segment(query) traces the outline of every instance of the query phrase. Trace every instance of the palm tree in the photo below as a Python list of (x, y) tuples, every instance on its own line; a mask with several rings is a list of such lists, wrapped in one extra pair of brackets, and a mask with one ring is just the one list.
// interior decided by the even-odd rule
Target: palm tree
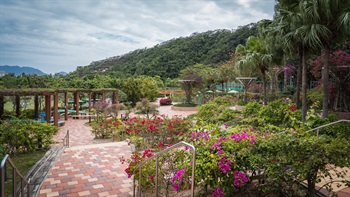
[(328, 85), (329, 81), (330, 47), (340, 40), (350, 35), (350, 0), (322, 0), (324, 1), (309, 0), (302, 5), (302, 14), (308, 17), (308, 25), (301, 27), (299, 31), (304, 38), (304, 42), (310, 43), (308, 44), (315, 49), (322, 48), (324, 55), (324, 64), (322, 76), (323, 92), (323, 107), (322, 117), (325, 118), (328, 116), (329, 93), (329, 89)]
[(308, 20), (308, 16), (300, 11), (303, 7), (306, 1), (304, 0), (279, 0), (275, 8), (275, 15), (273, 24), (276, 32), (278, 32), (276, 37), (280, 40), (285, 51), (290, 54), (298, 53), (299, 57), (299, 62), (297, 78), (296, 93), (296, 103), (298, 107), (300, 106), (299, 102), (300, 92), (299, 94), (300, 81), (302, 81), (302, 121), (305, 122), (306, 121), (307, 107), (307, 56), (309, 55), (310, 47), (308, 42), (302, 36), (300, 29), (304, 26), (309, 24)]
[(268, 70), (272, 62), (272, 55), (268, 52), (267, 48), (267, 44), (264, 39), (252, 36), (251, 36), (247, 39), (246, 44), (246, 46), (240, 45), (238, 45), (236, 49), (236, 53), (238, 57), (237, 65), (239, 66), (246, 65), (255, 65), (259, 70), (262, 76), (263, 88), (263, 102), (266, 106), (267, 102), (266, 91), (266, 73)]

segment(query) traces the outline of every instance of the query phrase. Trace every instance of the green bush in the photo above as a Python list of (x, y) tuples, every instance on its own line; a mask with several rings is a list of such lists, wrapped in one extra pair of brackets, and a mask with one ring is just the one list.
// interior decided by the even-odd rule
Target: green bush
[(54, 134), (58, 129), (58, 128), (49, 124), (45, 123), (38, 122), (33, 120), (27, 120), (14, 119), (10, 120), (5, 120), (1, 122), (0, 129), (0, 144), (3, 144), (6, 153), (10, 153), (31, 151), (37, 148), (42, 146), (46, 146), (54, 143), (52, 139)]
[(261, 105), (257, 102), (251, 102), (247, 104), (245, 109), (242, 111), (244, 116), (245, 117), (250, 117), (248, 116), (256, 115), (260, 109), (261, 107)]
[(1, 143), (0, 145), (0, 160), (5, 156), (6, 152), (4, 147)]
[(34, 110), (32, 109), (27, 109), (22, 111), (20, 117), (18, 118), (23, 119), (31, 119), (36, 118), (35, 115)]

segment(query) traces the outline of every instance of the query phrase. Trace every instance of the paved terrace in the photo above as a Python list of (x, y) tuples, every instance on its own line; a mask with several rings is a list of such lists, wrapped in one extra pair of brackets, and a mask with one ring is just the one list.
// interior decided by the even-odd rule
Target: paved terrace
[[(61, 156), (57, 160), (45, 179), (40, 189), (38, 196), (41, 197), (64, 196), (99, 196), (108, 196), (123, 197), (132, 196), (132, 179), (128, 178), (124, 170), (128, 164), (121, 164), (119, 160), (120, 157), (128, 158), (131, 153), (130, 147), (124, 142), (103, 143), (94, 139), (94, 136), (91, 132), (90, 127), (84, 125), (88, 120), (69, 119), (55, 137), (55, 141), (61, 141), (68, 129), (70, 132), (70, 147), (65, 149)], [(184, 117), (195, 112), (193, 111), (187, 112), (171, 110), (171, 106), (163, 106), (159, 108), (160, 114), (165, 114), (169, 116), (179, 115)], [(350, 188), (343, 188), (337, 190), (339, 197), (350, 197)]]

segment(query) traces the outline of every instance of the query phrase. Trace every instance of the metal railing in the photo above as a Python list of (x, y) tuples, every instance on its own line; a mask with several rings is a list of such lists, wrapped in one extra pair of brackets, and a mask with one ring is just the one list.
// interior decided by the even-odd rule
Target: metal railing
[[(155, 181), (156, 197), (158, 197), (158, 172), (159, 169), (158, 164), (158, 160), (159, 156), (176, 148), (183, 146), (187, 146), (192, 149), (192, 171), (191, 190), (191, 197), (194, 197), (195, 174), (195, 164), (196, 150), (194, 146), (193, 145), (182, 141), (176, 144), (157, 153), (151, 157), (147, 158), (140, 163), (138, 167), (139, 169), (139, 173), (138, 196), (141, 197), (141, 193), (142, 173), (142, 166), (153, 159), (154, 158), (156, 158), (156, 174)], [(133, 196), (135, 196), (136, 190), (135, 178), (134, 176), (133, 185)]]
[(63, 140), (63, 146), (65, 146), (69, 147), (69, 130), (67, 130), (67, 132), (65, 136), (62, 140)]
[[(27, 196), (29, 197), (30, 195), (30, 179), (27, 181), (21, 173), (20, 173), (11, 159), (7, 153), (3, 159), (2, 159), (0, 167), (1, 174), (0, 189), (1, 193), (0, 196), (3, 197), (5, 196), (5, 183), (7, 180), (7, 167), (6, 163), (9, 163), (13, 169), (12, 186), (13, 191), (12, 192), (12, 196), (20, 196), (24, 197), (25, 193), (25, 184), (27, 187)], [(21, 180), (20, 181), (21, 186), (20, 189), (20, 194), (17, 194), (16, 189), (16, 185), (17, 175), (19, 176)]]
[(326, 127), (339, 123), (343, 122), (347, 122), (350, 123), (350, 120), (340, 120), (333, 122), (323, 125), (307, 131), (305, 132), (309, 132), (317, 130), (317, 138), (319, 135), (319, 130)]

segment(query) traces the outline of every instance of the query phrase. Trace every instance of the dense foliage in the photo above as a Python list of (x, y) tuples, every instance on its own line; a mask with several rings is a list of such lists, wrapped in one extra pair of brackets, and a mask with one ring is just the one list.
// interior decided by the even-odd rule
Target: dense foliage
[(177, 78), (179, 74), (180, 70), (198, 63), (205, 64), (218, 64), (227, 60), (230, 59), (229, 52), (235, 49), (238, 44), (244, 44), (246, 38), (257, 33), (257, 25), (254, 23), (240, 27), (235, 30), (219, 30), (209, 31), (202, 33), (194, 33), (190, 36), (173, 39), (157, 45), (151, 48), (139, 49), (123, 55), (113, 57), (98, 61), (92, 62), (88, 67), (80, 67), (69, 75), (83, 76), (92, 73), (113, 73), (117, 76), (134, 75), (160, 76), (164, 80), (168, 78)]
[[(350, 129), (350, 124), (340, 124), (320, 130), (318, 136), (306, 130), (337, 120), (334, 115), (327, 119), (322, 119), (316, 114), (320, 113), (313, 106), (308, 113), (306, 124), (300, 120), (301, 113), (291, 101), (278, 100), (265, 106), (255, 102), (249, 103), (242, 113), (228, 113), (223, 110), (232, 104), (232, 99), (225, 97), (216, 99), (200, 107), (198, 115), (202, 119), (197, 119), (194, 125), (184, 130), (178, 128), (174, 130), (176, 134), (172, 144), (182, 140), (192, 143), (196, 148), (196, 166), (195, 177), (196, 187), (201, 194), (216, 196), (229, 196), (240, 193), (266, 195), (272, 192), (285, 196), (315, 196), (315, 185), (322, 180), (329, 179), (322, 187), (332, 192), (331, 183), (338, 181), (349, 184), (342, 178), (345, 172), (342, 167), (350, 166), (348, 153), (350, 148), (347, 142), (350, 136)], [(130, 160), (122, 158), (122, 162), (128, 161), (129, 166), (126, 170), (130, 177), (134, 175), (139, 181), (138, 164), (166, 147), (164, 139), (169, 139), (168, 128), (156, 126), (162, 119), (147, 120), (133, 119), (127, 124), (128, 132), (133, 134), (132, 143), (144, 152), (135, 151)], [(162, 188), (161, 195), (172, 194), (188, 190), (190, 186), (191, 174), (191, 152), (186, 146), (184, 149), (178, 148), (159, 157), (159, 170), (158, 181)], [(151, 192), (155, 184), (155, 159), (142, 166), (143, 172), (142, 178), (143, 192)], [(227, 113), (234, 117), (227, 118), (228, 123), (223, 124), (219, 117)], [(307, 181), (307, 190), (300, 185), (303, 181)], [(140, 146), (147, 141), (146, 146)]]
[(5, 153), (12, 153), (21, 152), (32, 151), (40, 147), (47, 146), (54, 143), (52, 138), (55, 133), (58, 129), (58, 128), (49, 124), (43, 123), (28, 119), (26, 120), (13, 119), (11, 120), (5, 120), (0, 122), (0, 144), (2, 144), (2, 147), (0, 147)]

